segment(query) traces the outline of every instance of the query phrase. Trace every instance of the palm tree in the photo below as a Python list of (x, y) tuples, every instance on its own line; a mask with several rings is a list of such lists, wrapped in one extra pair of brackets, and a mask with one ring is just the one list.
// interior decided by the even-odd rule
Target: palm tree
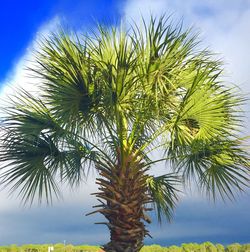
[[(140, 27), (134, 24), (127, 30), (123, 28), (98, 26), (97, 31), (86, 35), (79, 35), (61, 30), (40, 41), (40, 48), (36, 53), (36, 66), (28, 70), (31, 74), (40, 79), (39, 94), (35, 96), (24, 90), (20, 90), (4, 111), (5, 116), (2, 120), (1, 147), (1, 180), (4, 185), (11, 185), (11, 191), (18, 189), (23, 202), (46, 199), (50, 203), (54, 194), (60, 196), (59, 183), (67, 181), (71, 186), (77, 186), (82, 180), (87, 179), (90, 169), (95, 169), (97, 173), (96, 183), (99, 187), (96, 196), (100, 203), (94, 213), (101, 213), (108, 221), (103, 223), (110, 229), (110, 242), (103, 246), (105, 251), (132, 252), (142, 249), (144, 237), (150, 235), (144, 223), (152, 221), (146, 213), (151, 210), (155, 210), (160, 222), (163, 216), (170, 220), (181, 189), (180, 185), (196, 183), (200, 190), (215, 198), (234, 198), (235, 192), (244, 190), (249, 181), (249, 155), (244, 149), (244, 141), (238, 136), (241, 128), (242, 118), (239, 107), (244, 100), (237, 92), (236, 88), (228, 88), (222, 80), (222, 64), (207, 50), (202, 50), (196, 36), (189, 30), (185, 30), (179, 25), (170, 25), (168, 18), (162, 17), (157, 19), (152, 18), (148, 25), (144, 20)], [(166, 171), (160, 176), (153, 176), (150, 169), (161, 162), (166, 162)]]

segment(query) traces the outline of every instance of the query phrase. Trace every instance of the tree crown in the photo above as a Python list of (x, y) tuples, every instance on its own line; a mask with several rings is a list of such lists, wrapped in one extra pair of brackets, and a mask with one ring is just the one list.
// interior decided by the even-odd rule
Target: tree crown
[[(151, 18), (149, 25), (144, 20), (141, 27), (134, 23), (129, 30), (115, 27), (109, 28), (99, 25), (98, 31), (85, 35), (81, 35), (61, 30), (40, 41), (40, 49), (35, 53), (36, 66), (28, 71), (40, 79), (39, 96), (35, 97), (26, 91), (20, 90), (17, 100), (13, 100), (6, 110), (7, 114), (3, 119), (1, 139), (2, 143), (0, 160), (3, 164), (4, 173), (1, 178), (4, 183), (13, 184), (12, 190), (19, 188), (24, 200), (45, 196), (49, 202), (52, 192), (59, 193), (57, 180), (67, 181), (72, 185), (77, 185), (87, 174), (91, 166), (100, 167), (116, 166), (118, 162), (123, 168), (130, 162), (141, 162), (143, 168), (148, 169), (155, 163), (166, 160), (171, 167), (172, 173), (156, 177), (152, 176), (147, 181), (149, 190), (157, 207), (159, 219), (163, 212), (169, 217), (177, 199), (176, 185), (181, 177), (181, 183), (192, 179), (215, 199), (217, 191), (222, 197), (233, 198), (235, 188), (241, 191), (249, 183), (249, 154), (244, 150), (243, 139), (238, 137), (242, 120), (239, 107), (245, 99), (237, 93), (236, 88), (229, 87), (223, 82), (221, 61), (217, 60), (211, 52), (199, 48), (199, 41), (191, 30), (184, 30), (181, 25), (173, 26), (165, 16), (158, 19)], [(164, 156), (156, 160), (151, 160), (150, 152), (158, 149), (164, 150)]]

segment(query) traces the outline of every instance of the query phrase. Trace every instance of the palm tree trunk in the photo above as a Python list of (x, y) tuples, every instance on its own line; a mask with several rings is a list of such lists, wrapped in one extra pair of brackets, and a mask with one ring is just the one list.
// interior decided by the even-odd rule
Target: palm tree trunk
[(97, 179), (96, 183), (101, 186), (99, 188), (100, 192), (95, 194), (102, 205), (94, 206), (102, 208), (94, 212), (101, 212), (109, 222), (99, 223), (96, 224), (103, 224), (107, 225), (110, 231), (110, 242), (103, 246), (103, 249), (107, 252), (136, 252), (142, 249), (144, 237), (149, 234), (145, 227), (143, 220), (150, 223), (150, 218), (144, 213), (152, 209), (146, 208), (145, 205), (150, 202), (150, 198), (147, 193), (146, 180), (149, 176), (145, 174), (146, 170), (139, 162), (127, 162), (125, 169), (119, 166), (109, 169), (101, 167), (98, 168), (102, 177)]

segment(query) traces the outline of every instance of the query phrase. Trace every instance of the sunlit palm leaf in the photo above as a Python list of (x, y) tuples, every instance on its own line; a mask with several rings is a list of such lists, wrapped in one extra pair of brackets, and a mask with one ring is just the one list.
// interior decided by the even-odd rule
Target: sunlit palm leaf
[(98, 102), (94, 93), (95, 77), (89, 57), (86, 53), (86, 46), (81, 44), (80, 43), (77, 36), (73, 34), (68, 35), (62, 31), (44, 40), (41, 44), (41, 51), (37, 52), (36, 59), (37, 67), (30, 70), (34, 72), (41, 79), (43, 92), (42, 96), (50, 107), (50, 112), (63, 122), (69, 128), (82, 127), (87, 124), (90, 129), (93, 127), (92, 120), (93, 115), (91, 111)]

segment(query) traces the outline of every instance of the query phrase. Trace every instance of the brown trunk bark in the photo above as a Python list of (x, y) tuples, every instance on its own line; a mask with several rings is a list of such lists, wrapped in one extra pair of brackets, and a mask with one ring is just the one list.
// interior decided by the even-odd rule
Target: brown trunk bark
[(98, 168), (102, 177), (98, 179), (96, 183), (101, 186), (99, 188), (100, 192), (95, 194), (101, 203), (101, 204), (94, 207), (99, 207), (101, 208), (94, 212), (99, 212), (105, 216), (108, 222), (100, 223), (96, 224), (106, 224), (110, 231), (110, 242), (103, 246), (103, 249), (107, 252), (138, 252), (142, 248), (144, 237), (149, 234), (145, 227), (143, 220), (150, 223), (150, 219), (146, 216), (145, 212), (151, 210), (144, 205), (150, 202), (150, 198), (147, 193), (146, 180), (148, 177), (145, 173), (146, 171), (139, 162), (127, 162), (125, 168), (121, 168), (119, 164), (115, 167), (109, 169), (101, 167)]

